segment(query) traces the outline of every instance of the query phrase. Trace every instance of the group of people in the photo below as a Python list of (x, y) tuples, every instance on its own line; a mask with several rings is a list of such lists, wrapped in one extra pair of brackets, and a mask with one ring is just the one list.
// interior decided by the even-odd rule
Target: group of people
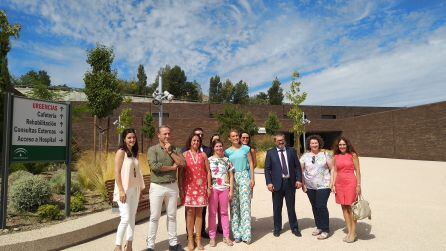
[[(166, 208), (169, 250), (184, 250), (177, 240), (177, 201), (181, 196), (181, 202), (185, 207), (185, 214), (188, 250), (204, 250), (202, 238), (210, 238), (210, 246), (215, 248), (217, 231), (223, 234), (223, 242), (229, 246), (234, 246), (229, 234), (231, 233), (235, 243), (242, 242), (250, 244), (252, 239), (251, 228), (251, 202), (255, 184), (254, 169), (256, 165), (256, 153), (254, 148), (250, 147), (250, 134), (231, 129), (228, 136), (230, 146), (225, 149), (219, 135), (212, 135), (209, 148), (203, 144), (203, 128), (195, 128), (189, 136), (183, 149), (171, 145), (170, 141), (172, 128), (164, 125), (159, 127), (157, 135), (160, 142), (148, 149), (148, 163), (151, 170), (151, 181), (149, 194), (150, 206), (150, 215), (147, 239), (147, 250), (154, 250), (156, 235), (163, 202)], [(356, 239), (356, 222), (352, 216), (351, 206), (360, 193), (360, 170), (358, 157), (349, 140), (343, 137), (338, 140), (334, 149), (334, 158), (322, 151), (323, 141), (319, 135), (308, 136), (306, 147), (308, 151), (299, 158), (294, 149), (286, 146), (285, 136), (279, 133), (274, 136), (275, 147), (267, 152), (265, 162), (265, 177), (267, 188), (272, 194), (274, 222), (273, 235), (279, 237), (282, 229), (281, 213), (284, 197), (286, 203), (291, 231), (295, 236), (301, 236), (295, 211), (295, 190), (301, 188), (307, 195), (312, 206), (316, 227), (312, 234), (321, 240), (329, 237), (329, 217), (327, 202), (331, 192), (335, 193), (337, 203), (341, 204), (348, 231), (344, 241), (353, 243)], [(135, 129), (124, 129), (120, 146), (115, 158), (115, 186), (114, 199), (119, 205), (121, 220), (117, 229), (115, 250), (121, 250), (124, 232), (127, 232), (125, 250), (132, 250), (132, 245), (135, 222), (135, 217), (141, 190), (145, 188), (137, 157), (138, 147)], [(205, 230), (206, 210), (208, 214), (208, 234)]]

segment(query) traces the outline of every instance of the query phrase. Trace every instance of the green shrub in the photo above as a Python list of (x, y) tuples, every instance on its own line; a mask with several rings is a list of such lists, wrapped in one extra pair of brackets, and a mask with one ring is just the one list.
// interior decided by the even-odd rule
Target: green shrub
[[(65, 185), (66, 175), (65, 170), (59, 170), (59, 171), (55, 173), (52, 177), (49, 182), (49, 184), (53, 192), (59, 194), (65, 194)], [(81, 188), (77, 178), (76, 174), (72, 172), (71, 177), (71, 183), (70, 194), (74, 194), (80, 192)]]
[(70, 207), (72, 212), (77, 212), (81, 211), (85, 209), (84, 202), (85, 204), (85, 197), (81, 194), (77, 194), (71, 198)]
[(27, 171), (27, 169), (24, 163), (11, 163), (10, 166), (9, 171), (11, 174), (18, 171)]
[(12, 163), (10, 167), (10, 173), (12, 173), (19, 170), (24, 170), (29, 172), (33, 174), (39, 174), (47, 170), (47, 169), (50, 164), (48, 163)]
[(63, 214), (59, 208), (58, 206), (47, 204), (39, 206), (37, 213), (40, 219), (57, 220), (58, 220), (62, 219), (63, 215)]
[(24, 170), (19, 170), (12, 173), (10, 173), (8, 181), (9, 183), (9, 185), (11, 185), (17, 180), (23, 177), (28, 176), (33, 176), (33, 174)]
[(86, 202), (86, 199), (83, 193), (79, 192), (78, 192), (74, 194), (74, 197), (76, 197), (84, 203)]
[(261, 137), (257, 137), (254, 143), (255, 144), (253, 144), (257, 151), (266, 151), (274, 147), (275, 147), (274, 141), (272, 137), (268, 136), (265, 136)]
[(11, 200), (11, 204), (16, 210), (21, 211), (32, 211), (36, 210), (39, 206), (45, 204), (49, 199), (51, 195), (51, 189), (47, 181), (43, 178), (39, 176), (25, 176), (18, 179), (11, 185), (10, 196)]

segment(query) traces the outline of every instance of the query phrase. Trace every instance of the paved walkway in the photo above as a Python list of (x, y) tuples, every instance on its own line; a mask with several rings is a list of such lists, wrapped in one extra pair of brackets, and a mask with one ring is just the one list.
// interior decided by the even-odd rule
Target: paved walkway
[[(344, 225), (341, 208), (335, 203), (333, 195), (329, 198), (330, 224), (332, 235), (329, 239), (320, 241), (311, 235), (314, 224), (310, 204), (305, 194), (300, 189), (296, 196), (296, 210), (303, 237), (298, 238), (291, 234), (287, 221), (286, 207), (283, 211), (284, 232), (279, 238), (273, 237), (272, 230), (273, 224), (271, 195), (266, 188), (263, 174), (257, 173), (252, 209), (253, 225), (253, 242), (250, 246), (242, 243), (229, 247), (219, 241), (217, 247), (211, 248), (206, 240), (205, 250), (347, 250), (446, 250), (446, 238), (444, 237), (446, 221), (446, 162), (417, 161), (375, 158), (365, 158), (360, 158), (363, 177), (363, 193), (366, 199), (370, 201), (372, 210), (372, 221), (366, 220), (358, 222), (358, 241), (352, 244), (342, 243)], [(113, 250), (115, 234), (110, 234), (66, 250)], [(134, 245), (134, 250), (141, 250), (145, 248), (145, 237), (149, 223), (145, 221), (137, 224)], [(168, 247), (166, 228), (166, 216), (161, 217), (155, 249), (165, 251)], [(178, 214), (178, 233), (180, 241), (184, 246), (186, 242), (185, 223), (183, 219), (184, 208), (180, 208)]]

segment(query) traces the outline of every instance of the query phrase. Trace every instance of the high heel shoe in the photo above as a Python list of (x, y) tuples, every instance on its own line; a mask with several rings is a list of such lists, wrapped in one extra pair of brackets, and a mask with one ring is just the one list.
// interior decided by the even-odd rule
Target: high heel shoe
[(199, 234), (198, 232), (196, 235), (196, 239), (195, 239), (198, 251), (199, 250), (204, 250), (204, 247), (201, 242), (201, 233)]
[(346, 238), (345, 242), (348, 243), (352, 243), (356, 241), (357, 241), (357, 235), (353, 235), (355, 236), (352, 238)]
[(194, 238), (193, 234), (190, 235), (189, 233), (188, 238), (188, 242), (187, 247), (188, 251), (193, 251), (195, 249), (194, 242)]

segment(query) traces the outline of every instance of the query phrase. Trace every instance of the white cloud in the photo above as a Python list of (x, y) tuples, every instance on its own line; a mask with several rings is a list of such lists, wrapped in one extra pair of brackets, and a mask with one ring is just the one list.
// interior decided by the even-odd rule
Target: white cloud
[(443, 69), (446, 64), (446, 27), (439, 30), (424, 43), (408, 45), (387, 53), (375, 54), (368, 58), (354, 61), (335, 67), (330, 68), (318, 73), (307, 76), (302, 79), (303, 85), (303, 90), (309, 93), (305, 104), (318, 105), (360, 105), (383, 106), (410, 106), (446, 100), (446, 76)]
[[(422, 69), (413, 70), (421, 66), (418, 61), (425, 57), (423, 53), (430, 54), (437, 59), (436, 64), (444, 64), (437, 51), (445, 44), (440, 39), (437, 45), (432, 36), (428, 43), (426, 39), (438, 18), (438, 14), (426, 9), (404, 13), (396, 11), (394, 1), (303, 1), (299, 3), (283, 1), (272, 4), (257, 0), (220, 1), (216, 0), (190, 1), (155, 1), (145, 0), (137, 2), (122, 0), (109, 1), (105, 0), (91, 1), (87, 0), (69, 1), (34, 0), (24, 1), (8, 0), (11, 7), (44, 20), (35, 23), (35, 30), (57, 39), (64, 38), (60, 50), (49, 46), (51, 51), (40, 51), (40, 47), (32, 48), (33, 53), (54, 62), (50, 67), (56, 79), (68, 79), (68, 83), (82, 84), (81, 80), (85, 69), (85, 49), (78, 44), (91, 47), (98, 42), (113, 46), (119, 65), (129, 68), (117, 71), (136, 73), (138, 64), (144, 64), (149, 82), (153, 80), (159, 68), (166, 64), (179, 65), (185, 70), (189, 80), (195, 79), (204, 84), (202, 90), (208, 90), (208, 80), (214, 72), (235, 82), (242, 79), (248, 83), (251, 89), (261, 86), (275, 78), (288, 79), (292, 71), (309, 72), (326, 69), (305, 78), (305, 85), (335, 88), (332, 83), (343, 81), (342, 87), (351, 92), (373, 87), (368, 99), (359, 97), (347, 100), (353, 104), (371, 104), (377, 99), (389, 105), (393, 102), (386, 96), (391, 92), (393, 98), (398, 97), (394, 103), (405, 103), (405, 96), (423, 92), (401, 87), (404, 81), (428, 79), (431, 86), (436, 86), (443, 78), (436, 79), (431, 77), (439, 68), (431, 61), (424, 62)], [(315, 94), (325, 97), (314, 101), (309, 97), (309, 102), (327, 102), (331, 104), (338, 102), (315, 90)], [(374, 78), (382, 84), (371, 85), (366, 72), (376, 71)], [(417, 62), (402, 62), (400, 57)], [(67, 64), (59, 64), (66, 58)], [(65, 49), (69, 51), (67, 56), (63, 53)], [(400, 95), (401, 90), (408, 92)], [(78, 57), (75, 61), (69, 59)]]
[(13, 71), (22, 68), (28, 69), (43, 70), (47, 71), (51, 78), (52, 85), (66, 84), (75, 87), (83, 87), (83, 77), (85, 73), (89, 68), (88, 64), (86, 62), (86, 51), (77, 47), (69, 46), (64, 47), (45, 44), (16, 42), (14, 46), (26, 52), (26, 60), (22, 60), (10, 59), (10, 69)]

